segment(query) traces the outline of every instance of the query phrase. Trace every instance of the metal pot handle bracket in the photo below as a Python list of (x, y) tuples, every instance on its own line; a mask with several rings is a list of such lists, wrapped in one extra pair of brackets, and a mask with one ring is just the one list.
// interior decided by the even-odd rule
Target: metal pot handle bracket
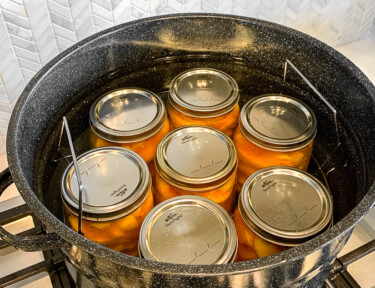
[[(44, 234), (35, 236), (24, 236), (24, 237), (11, 234), (0, 225), (0, 235), (5, 242), (14, 247), (21, 250), (29, 252), (38, 251), (43, 251), (58, 248), (63, 246), (65, 242), (62, 238), (55, 233)], [(0, 173), (0, 196), (13, 182), (12, 177), (10, 173), (9, 168), (7, 168)]]

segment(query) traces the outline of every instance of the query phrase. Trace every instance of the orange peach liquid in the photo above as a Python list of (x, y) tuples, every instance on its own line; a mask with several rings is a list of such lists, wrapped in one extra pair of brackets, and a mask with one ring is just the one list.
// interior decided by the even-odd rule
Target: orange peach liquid
[(236, 227), (238, 239), (238, 248), (237, 257), (236, 261), (244, 261), (264, 257), (275, 254), (287, 249), (287, 247), (282, 246), (274, 244), (263, 239), (255, 234), (246, 224), (243, 220), (238, 207), (236, 207), (233, 217), (234, 223)]
[(190, 116), (183, 114), (178, 111), (168, 102), (167, 105), (167, 109), (171, 124), (172, 130), (183, 126), (194, 125), (204, 125), (212, 127), (218, 129), (226, 134), (230, 137), (232, 136), (233, 132), (236, 127), (238, 123), (238, 119), (240, 111), (238, 103), (233, 110), (223, 115), (215, 117), (207, 118), (202, 118)]
[(147, 163), (151, 162), (154, 158), (156, 151), (158, 145), (161, 140), (170, 130), (170, 123), (168, 117), (160, 130), (155, 134), (151, 136), (151, 137), (141, 141), (128, 143), (111, 142), (104, 139), (100, 137), (94, 132), (90, 129), (90, 137), (91, 147), (94, 148), (110, 146), (119, 146), (133, 151), (140, 155), (145, 161)]
[(285, 166), (294, 167), (306, 171), (308, 167), (313, 148), (313, 140), (306, 146), (297, 150), (284, 152), (285, 151), (274, 151), (263, 148), (254, 144), (243, 135), (239, 127), (237, 127), (234, 132), (233, 137), (233, 141), (236, 147), (238, 156), (238, 185), (237, 190), (240, 190), (242, 186), (249, 176), (260, 169), (271, 166)]
[(236, 187), (237, 178), (235, 173), (231, 177), (226, 183), (219, 187), (212, 190), (205, 191), (193, 190), (186, 190), (173, 186), (169, 184), (157, 173), (155, 175), (155, 191), (154, 195), (155, 199), (155, 203), (158, 204), (166, 200), (177, 196), (188, 195), (194, 195), (204, 197), (209, 199), (215, 202), (221, 206), (230, 214), (233, 209), (236, 193), (235, 191)]
[[(151, 190), (142, 205), (130, 214), (118, 219), (104, 222), (93, 221), (82, 219), (82, 231), (85, 237), (91, 240), (109, 248), (118, 251), (134, 256), (138, 256), (138, 240), (140, 228), (144, 219), (154, 206), (153, 194)], [(64, 213), (66, 224), (74, 230), (78, 232), (78, 217), (70, 212), (66, 209), (64, 209)]]

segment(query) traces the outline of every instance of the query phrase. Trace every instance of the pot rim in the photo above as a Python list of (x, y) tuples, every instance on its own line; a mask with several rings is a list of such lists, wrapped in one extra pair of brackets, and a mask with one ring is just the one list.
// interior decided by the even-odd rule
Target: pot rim
[(82, 40), (55, 57), (38, 72), (27, 85), (21, 94), (13, 110), (9, 125), (7, 140), (7, 155), (10, 171), (18, 190), (32, 211), (50, 230), (54, 231), (66, 241), (95, 256), (110, 259), (114, 263), (138, 270), (142, 270), (162, 274), (172, 274), (178, 276), (212, 276), (238, 274), (257, 271), (265, 267), (272, 268), (283, 264), (288, 261), (295, 261), (318, 250), (341, 237), (349, 234), (354, 227), (364, 216), (375, 203), (375, 181), (367, 193), (355, 208), (346, 216), (327, 231), (301, 245), (271, 256), (250, 261), (216, 265), (187, 265), (156, 262), (135, 257), (120, 253), (100, 245), (85, 238), (69, 228), (49, 211), (37, 197), (28, 183), (20, 168), (22, 163), (21, 157), (17, 153), (18, 148), (17, 136), (22, 130), (18, 121), (22, 111), (28, 102), (28, 96), (43, 78), (47, 72), (76, 51), (80, 50), (90, 43), (100, 38), (141, 23), (180, 18), (190, 19), (205, 18), (218, 18), (236, 22), (245, 22), (288, 33), (308, 41), (315, 47), (328, 53), (348, 68), (349, 73), (359, 81), (373, 98), (375, 98), (375, 88), (361, 70), (340, 53), (326, 44), (308, 35), (288, 27), (262, 20), (251, 18), (226, 14), (200, 13), (183, 13), (150, 17), (128, 22), (102, 31)]

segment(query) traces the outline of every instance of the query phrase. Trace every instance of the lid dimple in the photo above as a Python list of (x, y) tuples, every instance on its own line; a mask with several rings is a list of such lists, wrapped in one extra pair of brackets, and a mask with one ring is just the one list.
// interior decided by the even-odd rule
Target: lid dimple
[(104, 102), (98, 108), (97, 114), (100, 121), (110, 129), (121, 131), (130, 131), (142, 128), (150, 124), (156, 118), (158, 110), (157, 105), (152, 98), (148, 97), (144, 94), (136, 93), (130, 93), (126, 94), (121, 94), (117, 97), (113, 97)]
[(229, 153), (227, 145), (221, 138), (216, 135), (200, 131), (198, 132), (190, 132), (179, 135), (170, 140), (166, 149), (166, 159), (171, 168), (180, 174), (191, 177), (206, 177), (211, 176), (219, 172), (226, 166), (229, 159)]

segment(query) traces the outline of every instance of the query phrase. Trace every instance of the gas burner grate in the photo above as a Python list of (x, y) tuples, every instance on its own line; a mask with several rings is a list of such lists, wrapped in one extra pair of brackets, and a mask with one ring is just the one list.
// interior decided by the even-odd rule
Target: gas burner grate
[(326, 287), (330, 287), (345, 288), (347, 287), (360, 288), (360, 286), (351, 275), (347, 270), (348, 266), (358, 260), (375, 251), (375, 239), (369, 242), (346, 254), (336, 259), (333, 266), (332, 271), (329, 277), (326, 281)]
[[(25, 268), (0, 278), (0, 287), (5, 287), (14, 284), (38, 274), (45, 272), (49, 275), (52, 287), (61, 288), (77, 287), (67, 268), (61, 252), (57, 249), (43, 251), (44, 260), (38, 263)], [(24, 236), (33, 236), (45, 233), (42, 223), (32, 214), (29, 207), (25, 204), (2, 212), (0, 212), (0, 225), (8, 224), (31, 215), (36, 226), (33, 228), (17, 234)], [(12, 252), (9, 250), (15, 250), (15, 248), (11, 247), (4, 241), (0, 239), (0, 251)]]
[[(43, 251), (44, 261), (38, 263), (1, 278), (0, 279), (0, 287), (5, 287), (19, 282), (23, 280), (43, 272), (47, 272), (50, 278), (52, 287), (61, 288), (73, 288), (81, 286), (76, 284), (68, 269), (61, 252), (57, 249)], [(349, 273), (346, 269), (349, 265), (374, 251), (375, 251), (375, 240), (373, 240), (337, 259), (334, 264), (332, 272), (326, 281), (325, 288), (350, 288), (348, 287), (357, 288), (360, 286)], [(45, 232), (42, 224), (31, 212), (26, 204), (1, 212), (0, 213), (0, 225), (7, 224), (31, 215), (35, 223), (35, 227), (26, 231), (22, 232), (18, 235), (26, 236), (39, 235)], [(0, 239), (0, 251), (5, 251), (2, 249), (14, 249)]]

